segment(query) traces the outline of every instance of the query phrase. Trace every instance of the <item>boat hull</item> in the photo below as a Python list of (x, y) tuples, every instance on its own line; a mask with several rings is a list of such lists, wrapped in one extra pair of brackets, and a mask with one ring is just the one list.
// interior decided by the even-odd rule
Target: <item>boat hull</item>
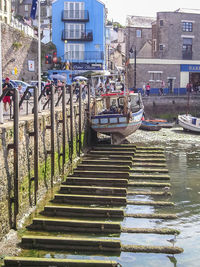
[[(183, 129), (194, 132), (200, 133), (200, 118), (193, 117), (190, 115), (179, 115), (178, 118), (178, 123)], [(195, 121), (195, 125), (194, 123)]]
[(142, 123), (140, 127), (140, 129), (150, 131), (158, 131), (162, 128), (159, 124), (155, 123), (153, 123), (146, 121), (142, 121)]
[(142, 109), (137, 112), (131, 114), (133, 115), (128, 118), (127, 116), (116, 114), (110, 114), (102, 116), (95, 116), (92, 118), (92, 122), (91, 126), (93, 130), (100, 133), (109, 134), (116, 134), (120, 136), (125, 138), (133, 133), (140, 127), (142, 120), (143, 113), (143, 109)]

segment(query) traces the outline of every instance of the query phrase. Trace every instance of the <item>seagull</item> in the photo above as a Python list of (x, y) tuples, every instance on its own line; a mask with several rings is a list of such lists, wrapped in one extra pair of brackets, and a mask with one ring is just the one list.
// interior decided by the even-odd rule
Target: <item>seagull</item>
[(174, 236), (174, 238), (166, 240), (169, 242), (174, 246), (177, 241), (176, 239), (177, 233), (175, 233)]

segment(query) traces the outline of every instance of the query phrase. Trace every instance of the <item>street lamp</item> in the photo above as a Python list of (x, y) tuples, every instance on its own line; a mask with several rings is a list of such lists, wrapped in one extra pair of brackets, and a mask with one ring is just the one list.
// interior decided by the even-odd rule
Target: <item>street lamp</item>
[(134, 53), (134, 86), (133, 86), (135, 93), (137, 91), (136, 86), (136, 45), (133, 50), (133, 47), (130, 47), (132, 48), (128, 51), (132, 54)]

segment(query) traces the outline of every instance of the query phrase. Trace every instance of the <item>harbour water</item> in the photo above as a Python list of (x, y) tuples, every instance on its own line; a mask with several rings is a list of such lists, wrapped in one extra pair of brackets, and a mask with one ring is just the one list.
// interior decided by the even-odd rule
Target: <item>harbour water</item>
[[(138, 145), (147, 146), (162, 146), (165, 150), (165, 154), (167, 161), (167, 165), (171, 179), (171, 188), (172, 196), (164, 199), (160, 198), (139, 196), (129, 196), (129, 200), (158, 200), (171, 201), (175, 203), (175, 207), (155, 208), (152, 206), (132, 206), (128, 205), (126, 208), (126, 213), (171, 213), (175, 214), (179, 217), (174, 220), (145, 219), (125, 218), (122, 223), (122, 226), (134, 228), (155, 228), (161, 228), (165, 227), (179, 230), (180, 234), (177, 238), (176, 246), (180, 247), (184, 249), (183, 253), (175, 256), (163, 254), (127, 253), (122, 252), (120, 256), (113, 256), (109, 255), (105, 256), (92, 256), (91, 259), (106, 259), (115, 260), (120, 263), (123, 267), (158, 267), (162, 266), (169, 267), (199, 267), (200, 257), (200, 191), (200, 135), (193, 134), (184, 132), (181, 128), (173, 128), (171, 129), (162, 129), (158, 132), (148, 132), (139, 130), (129, 137), (129, 141)], [(167, 240), (174, 237), (170, 235), (144, 234), (130, 234), (122, 233), (120, 236), (121, 244), (159, 246), (172, 246)], [(31, 252), (23, 251), (21, 256), (29, 256), (53, 258), (63, 258), (88, 259), (89, 255), (88, 256), (80, 254), (71, 255), (71, 253), (57, 252), (59, 253), (35, 250)], [(119, 238), (113, 234), (110, 238)], [(60, 232), (61, 237), (66, 235)]]
[[(157, 267), (163, 265), (166, 267), (173, 267), (177, 266), (184, 267), (198, 267), (200, 260), (200, 189), (200, 135), (185, 132), (180, 128), (174, 128), (170, 129), (162, 129), (158, 132), (150, 132), (138, 131), (128, 139), (134, 144), (136, 139), (138, 144), (163, 146), (165, 149), (168, 167), (171, 180), (171, 188), (172, 196), (169, 200), (175, 202), (175, 207), (165, 208), (158, 208), (155, 210), (152, 208), (144, 207), (143, 211), (154, 212), (173, 213), (177, 214), (178, 219), (174, 220), (150, 220), (132, 219), (132, 228), (133, 227), (140, 227), (143, 225), (146, 227), (168, 227), (177, 229), (181, 232), (177, 239), (176, 246), (184, 248), (184, 252), (174, 257), (172, 255), (152, 254), (122, 254), (120, 259), (122, 264), (127, 267), (131, 266), (144, 267)], [(122, 243), (124, 243), (123, 239), (130, 244), (163, 245), (172, 245), (166, 241), (173, 236), (159, 235), (136, 235), (121, 236), (122, 240)], [(128, 211), (131, 212), (136, 212), (136, 209), (142, 208), (131, 206)], [(129, 220), (128, 225), (131, 224)]]

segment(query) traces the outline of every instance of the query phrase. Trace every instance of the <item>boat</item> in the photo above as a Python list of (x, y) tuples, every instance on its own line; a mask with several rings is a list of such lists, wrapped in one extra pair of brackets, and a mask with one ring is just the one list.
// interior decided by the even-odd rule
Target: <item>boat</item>
[(183, 115), (179, 115), (178, 118), (178, 124), (185, 130), (191, 131), (194, 132), (199, 132), (200, 134), (200, 118), (195, 117), (189, 114), (185, 114)]
[(147, 120), (142, 120), (142, 123), (140, 127), (141, 130), (154, 131), (158, 131), (163, 127), (159, 125), (160, 124), (156, 122), (152, 122)]
[[(108, 134), (106, 135), (111, 135), (111, 144), (120, 144), (128, 136), (135, 132), (140, 126), (142, 122), (143, 113), (144, 111), (144, 107), (142, 102), (142, 98), (140, 93), (128, 92), (121, 92), (117, 92), (102, 94), (100, 99), (101, 105), (97, 103), (99, 101), (95, 100), (95, 107), (93, 110), (93, 114), (91, 117), (91, 125), (92, 129), (99, 133)], [(97, 110), (97, 106), (102, 106), (98, 112)]]
[(168, 122), (167, 120), (161, 119), (152, 119), (148, 120), (144, 120), (151, 123), (155, 123), (160, 126), (162, 127), (160, 128), (171, 128), (175, 126), (175, 121), (173, 122)]

